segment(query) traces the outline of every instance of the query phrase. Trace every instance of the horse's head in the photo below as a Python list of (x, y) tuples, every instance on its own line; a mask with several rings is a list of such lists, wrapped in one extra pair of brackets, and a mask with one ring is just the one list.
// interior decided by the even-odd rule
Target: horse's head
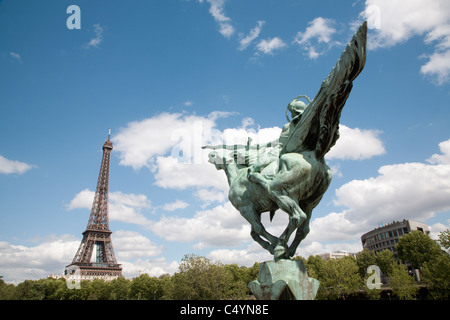
[(233, 162), (233, 159), (228, 155), (220, 154), (216, 151), (213, 151), (209, 153), (209, 157), (208, 162), (209, 162), (215, 165), (216, 169), (219, 170), (224, 169), (226, 165)]

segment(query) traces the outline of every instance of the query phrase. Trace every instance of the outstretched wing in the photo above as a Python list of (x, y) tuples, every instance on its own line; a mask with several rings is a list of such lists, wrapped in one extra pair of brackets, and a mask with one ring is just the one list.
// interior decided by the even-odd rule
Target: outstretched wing
[(352, 83), (362, 70), (365, 64), (366, 56), (366, 46), (367, 22), (364, 22), (360, 27), (351, 40), (327, 78), (323, 81), (320, 89), (316, 96), (309, 104), (287, 139), (280, 154), (292, 152), (300, 152), (306, 150), (315, 150), (317, 158), (322, 158), (330, 149), (335, 143), (339, 137), (339, 120), (341, 112), (349, 95), (352, 88)]

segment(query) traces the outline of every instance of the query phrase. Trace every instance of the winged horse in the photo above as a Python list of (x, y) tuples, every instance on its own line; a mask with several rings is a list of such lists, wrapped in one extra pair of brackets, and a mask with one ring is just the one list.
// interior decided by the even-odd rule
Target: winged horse
[[(364, 22), (356, 32), (327, 78), (322, 83), (320, 89), (313, 100), (299, 109), (295, 109), (295, 105), (302, 105), (296, 97), (288, 106), (294, 118), (284, 126), (278, 141), (262, 147), (273, 147), (272, 151), (260, 154), (256, 163), (250, 164), (248, 160), (252, 150), (261, 146), (251, 146), (250, 140), (248, 146), (203, 146), (214, 150), (209, 155), (209, 161), (219, 169), (225, 170), (229, 186), (228, 198), (232, 204), (251, 225), (251, 237), (273, 255), (275, 260), (288, 259), (294, 255), (299, 244), (309, 233), (309, 224), (313, 210), (319, 203), (331, 182), (332, 174), (325, 161), (324, 157), (339, 138), (339, 125), (340, 115), (352, 88), (354, 79), (359, 75), (365, 65), (366, 51), (367, 22)], [(288, 226), (278, 238), (267, 231), (261, 221), (261, 213), (270, 212), (271, 219), (278, 208), (289, 215)], [(244, 147), (244, 157), (248, 161), (239, 161), (237, 154)], [(217, 149), (235, 150), (222, 156)], [(295, 237), (289, 245), (289, 239), (295, 231)]]

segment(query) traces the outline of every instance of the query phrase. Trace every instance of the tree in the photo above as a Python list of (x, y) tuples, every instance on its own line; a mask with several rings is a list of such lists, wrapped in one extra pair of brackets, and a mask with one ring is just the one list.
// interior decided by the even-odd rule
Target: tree
[(407, 268), (401, 264), (394, 264), (391, 271), (388, 275), (390, 280), (389, 283), (392, 289), (393, 294), (397, 296), (400, 300), (414, 300), (418, 292), (418, 288), (415, 281), (413, 277), (409, 275)]
[(448, 251), (450, 248), (450, 233), (449, 229), (448, 229), (444, 231), (439, 233), (438, 238), (439, 239), (438, 242), (440, 245)]
[(361, 251), (361, 252), (357, 253), (356, 260), (359, 269), (359, 273), (362, 279), (363, 278), (365, 277), (367, 272), (367, 268), (371, 265), (376, 265), (376, 257), (374, 252), (366, 248)]
[[(376, 300), (380, 299), (380, 296), (382, 291), (381, 286), (378, 288), (374, 286), (369, 287), (368, 282), (370, 282), (374, 285), (374, 281), (378, 281), (380, 279), (377, 279), (375, 274), (375, 270), (371, 273), (367, 273), (363, 278), (364, 283), (363, 288), (365, 292), (366, 296), (369, 300)], [(374, 277), (376, 278), (374, 280), (373, 276)]]
[(443, 299), (447, 300), (450, 299), (450, 257), (448, 253), (444, 252), (428, 261), (423, 264), (423, 270), (422, 279), (428, 286), (428, 292), (430, 296), (434, 299)]
[(228, 271), (219, 263), (214, 263), (207, 258), (195, 255), (185, 255), (182, 260), (177, 273), (172, 276), (172, 283), (169, 295), (171, 299), (186, 299), (195, 300), (218, 299), (224, 299), (229, 298), (233, 280), (233, 275)]
[(253, 278), (252, 269), (247, 268), (243, 266), (240, 267), (236, 264), (224, 265), (225, 270), (233, 276), (233, 280), (230, 286), (230, 297), (237, 299), (241, 299), (245, 298), (248, 293), (250, 292), (247, 285), (250, 281), (254, 280)]
[(112, 300), (126, 300), (128, 297), (129, 292), (130, 288), (130, 280), (128, 280), (123, 277), (118, 277), (110, 282), (109, 285), (110, 292), (109, 299)]
[(314, 256), (310, 255), (305, 264), (308, 274), (308, 276), (314, 278), (318, 280), (323, 277), (324, 277), (325, 260), (323, 259), (318, 255)]
[(436, 255), (440, 254), (441, 250), (439, 245), (433, 240), (422, 232), (417, 230), (418, 231), (413, 231), (399, 238), (399, 241), (396, 247), (399, 257), (403, 262), (410, 263), (414, 269), (420, 269), (423, 263), (432, 259)]
[(154, 300), (158, 299), (163, 295), (163, 291), (160, 279), (154, 277), (150, 277), (147, 273), (139, 275), (141, 276), (134, 278), (131, 282), (129, 291), (129, 295), (130, 299), (145, 300)]
[[(345, 300), (345, 297), (353, 294), (358, 291), (359, 287), (362, 285), (362, 281), (359, 275), (359, 269), (354, 258), (349, 256), (338, 259), (332, 259), (324, 261), (325, 262), (318, 271), (320, 284), (316, 299), (338, 299), (340, 298)], [(314, 262), (318, 263), (318, 259)]]
[(393, 265), (397, 263), (394, 256), (393, 252), (387, 249), (385, 249), (377, 254), (375, 258), (375, 263), (380, 269), (382, 273), (386, 275), (392, 272)]
[(89, 283), (90, 287), (90, 293), (88, 297), (89, 300), (108, 300), (110, 297), (110, 293), (109, 282), (105, 282), (105, 280), (101, 279), (94, 279)]
[(4, 276), (0, 276), (0, 300), (13, 300), (17, 299), (16, 296), (16, 287), (12, 284), (8, 284), (4, 282), (3, 277)]

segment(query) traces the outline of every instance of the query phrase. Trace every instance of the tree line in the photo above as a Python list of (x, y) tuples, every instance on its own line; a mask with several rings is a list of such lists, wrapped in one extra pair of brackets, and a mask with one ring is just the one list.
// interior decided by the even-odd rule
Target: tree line
[[(320, 285), (316, 298), (320, 300), (353, 299), (379, 299), (383, 297), (383, 292), (389, 292), (391, 299), (417, 299), (420, 288), (425, 288), (426, 295), (420, 298), (433, 299), (450, 299), (450, 256), (447, 250), (450, 248), (449, 229), (439, 234), (439, 240), (435, 241), (419, 231), (414, 231), (399, 238), (399, 242), (396, 246), (398, 258), (389, 249), (376, 254), (364, 248), (356, 257), (349, 256), (338, 259), (325, 260), (318, 256), (311, 256), (307, 259), (299, 256), (293, 259), (303, 259), (309, 276), (320, 280)], [(118, 278), (108, 282), (98, 279), (90, 281), (81, 281), (80, 289), (69, 289), (65, 279), (54, 279), (26, 280), (16, 285), (5, 283), (0, 277), (0, 300), (157, 300), (252, 299), (251, 293), (247, 287), (248, 282), (258, 279), (259, 263), (255, 263), (251, 268), (233, 264), (224, 265), (201, 256), (191, 254), (184, 256), (176, 273), (154, 277), (144, 274), (132, 279)], [(369, 289), (368, 283), (373, 275), (366, 272), (370, 265), (378, 265), (383, 275), (388, 276), (389, 282), (381, 287)], [(407, 267), (420, 270), (420, 283)]]

